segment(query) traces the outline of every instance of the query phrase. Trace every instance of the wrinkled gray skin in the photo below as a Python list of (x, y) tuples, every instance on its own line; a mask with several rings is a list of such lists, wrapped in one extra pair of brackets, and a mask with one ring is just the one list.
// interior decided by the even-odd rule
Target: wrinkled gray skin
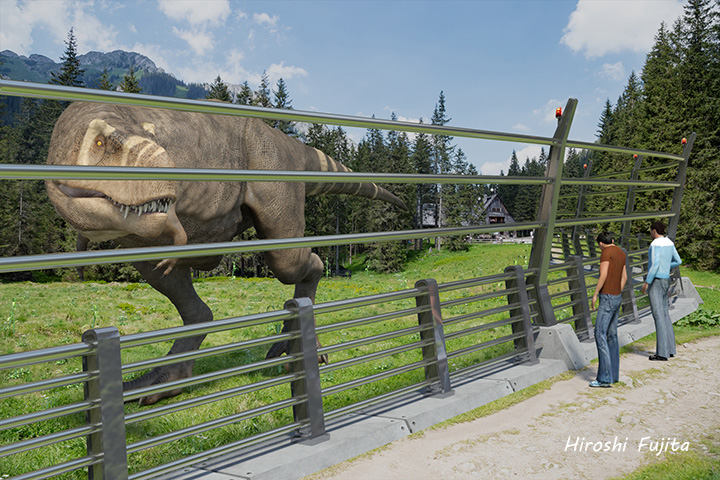
[[(261, 239), (303, 237), (305, 228), (304, 199), (306, 195), (340, 193), (379, 199), (405, 208), (403, 202), (387, 191), (372, 184), (329, 184), (265, 182), (239, 182), (51, 180), (46, 182), (48, 194), (58, 213), (79, 232), (78, 248), (84, 249), (89, 241), (114, 240), (125, 248), (229, 241), (253, 225)], [(104, 104), (76, 102), (66, 109), (54, 127), (47, 164), (64, 165), (117, 166), (316, 171), (350, 171), (341, 164), (256, 119)], [(170, 299), (177, 309), (185, 325), (213, 320), (212, 312), (196, 293), (192, 285), (190, 268), (207, 270), (216, 267), (221, 256), (184, 259), (165, 259), (158, 263), (140, 262), (133, 264), (150, 285)], [(307, 248), (265, 252), (265, 258), (270, 269), (283, 284), (295, 284), (294, 298), (307, 297), (314, 300), (323, 265), (320, 259)], [(124, 391), (191, 377), (194, 360), (157, 368), (141, 377), (123, 385)], [(175, 340), (169, 355), (198, 349), (205, 336)], [(175, 390), (141, 398), (140, 404), (148, 405), (182, 392)], [(287, 344), (277, 343), (269, 350), (268, 357), (278, 356), (285, 352)]]

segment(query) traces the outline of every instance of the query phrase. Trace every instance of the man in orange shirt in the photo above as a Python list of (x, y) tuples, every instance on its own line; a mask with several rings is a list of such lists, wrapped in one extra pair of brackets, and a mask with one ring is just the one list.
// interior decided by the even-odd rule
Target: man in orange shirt
[(597, 241), (601, 250), (599, 279), (591, 303), (593, 310), (599, 296), (599, 302), (595, 327), (595, 337), (598, 354), (598, 368), (597, 379), (590, 383), (590, 387), (609, 387), (619, 379), (619, 347), (617, 335), (617, 326), (620, 308), (622, 301), (622, 291), (627, 281), (626, 256), (622, 250), (615, 245), (611, 233), (603, 232), (597, 236)]

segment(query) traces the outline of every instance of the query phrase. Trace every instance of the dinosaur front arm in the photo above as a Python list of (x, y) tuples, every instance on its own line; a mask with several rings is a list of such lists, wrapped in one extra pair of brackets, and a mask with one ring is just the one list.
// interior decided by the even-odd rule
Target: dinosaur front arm
[[(170, 236), (173, 240), (173, 245), (187, 245), (187, 235), (183, 227), (178, 218), (176, 211), (176, 203), (173, 203), (167, 213), (167, 217), (166, 226), (163, 235)], [(178, 260), (178, 258), (172, 258), (170, 259), (164, 259), (156, 265), (156, 269), (160, 269), (165, 268), (162, 275), (168, 275), (172, 271)]]

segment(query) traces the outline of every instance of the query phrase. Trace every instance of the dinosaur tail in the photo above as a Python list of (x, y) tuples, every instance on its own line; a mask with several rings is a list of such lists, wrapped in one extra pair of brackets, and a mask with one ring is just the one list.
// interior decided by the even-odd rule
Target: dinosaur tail
[[(306, 195), (343, 194), (363, 197), (383, 201), (397, 206), (407, 211), (407, 205), (399, 198), (389, 191), (373, 183), (320, 183), (308, 182), (306, 185)], [(308, 170), (328, 172), (351, 172), (353, 171), (317, 149), (312, 149), (316, 157)]]

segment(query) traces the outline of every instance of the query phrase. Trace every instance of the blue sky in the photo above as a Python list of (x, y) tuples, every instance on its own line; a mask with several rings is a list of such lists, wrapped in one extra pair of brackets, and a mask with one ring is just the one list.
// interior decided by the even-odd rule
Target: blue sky
[[(386, 118), (393, 112), (402, 120), (429, 122), (440, 92), (444, 92), (450, 125), (551, 137), (556, 125), (554, 111), (571, 97), (580, 100), (569, 138), (594, 142), (599, 116), (608, 97), (614, 105), (632, 70), (639, 74), (662, 20), (671, 26), (683, 11), (680, 0), (648, 0), (404, 1), (398, 0), (366, 1), (96, 0), (0, 0), (0, 50), (11, 50), (20, 55), (41, 54), (59, 62), (69, 30), (73, 26), (80, 53), (121, 49), (145, 54), (166, 71), (187, 82), (211, 83), (218, 74), (228, 83), (257, 85), (264, 70), (274, 84), (280, 76), (286, 81), (294, 109)], [(517, 149), (520, 160), (538, 155), (540, 146), (472, 140), (455, 138), (455, 142), (484, 175), (494, 175), (507, 168), (512, 149)], [(348, 129), (351, 139), (360, 140), (365, 131)]]

